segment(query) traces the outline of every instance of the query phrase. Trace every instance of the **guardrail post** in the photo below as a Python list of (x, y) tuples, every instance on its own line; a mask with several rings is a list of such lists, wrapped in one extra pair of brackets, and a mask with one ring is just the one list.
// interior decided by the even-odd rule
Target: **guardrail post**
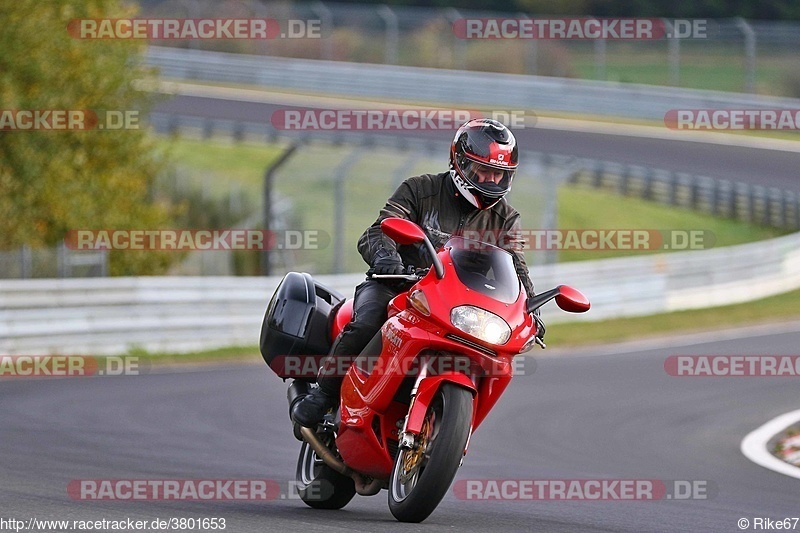
[(57, 244), (56, 250), (57, 258), (57, 274), (59, 278), (64, 278), (68, 277), (67, 252), (66, 247), (63, 241), (62, 241)]
[(32, 277), (32, 251), (29, 245), (23, 244), (20, 251), (21, 265), (21, 275), (22, 279), (27, 279)]
[(793, 193), (794, 199), (793, 211), (794, 219), (794, 229), (800, 229), (800, 197), (797, 193)]
[(755, 222), (755, 193), (754, 188), (751, 184), (747, 184), (747, 221), (751, 223)]
[(693, 175), (689, 177), (689, 197), (688, 202), (689, 206), (694, 210), (698, 209), (699, 201), (699, 190), (700, 186), (699, 181), (699, 177)]
[(109, 250), (100, 250), (100, 271), (99, 273), (100, 277), (108, 277), (109, 267)]
[(604, 174), (604, 168), (605, 166), (603, 161), (597, 160), (596, 159), (595, 164), (593, 182), (594, 188), (598, 188), (602, 187), (603, 178)]
[(202, 135), (203, 139), (208, 139), (213, 136), (214, 128), (214, 124), (212, 119), (208, 118), (203, 121), (203, 130)]
[(720, 182), (716, 179), (712, 179), (709, 194), (710, 192), (710, 211), (713, 216), (718, 216), (721, 211), (719, 204), (719, 194)]
[(629, 165), (623, 165), (619, 180), (618, 187), (618, 193), (622, 196), (626, 196), (628, 192), (631, 169)]
[(735, 220), (739, 218), (740, 214), (738, 206), (738, 190), (739, 184), (739, 182), (732, 183), (729, 191), (729, 195), (727, 199), (728, 203), (728, 211), (729, 217)]
[(677, 201), (678, 177), (677, 172), (672, 171), (669, 175), (668, 182), (669, 189), (668, 196), (668, 205), (676, 205)]
[(786, 195), (781, 194), (781, 190), (775, 189), (777, 201), (779, 202), (780, 207), (778, 210), (778, 227), (783, 228), (787, 226), (788, 214), (788, 203)]
[(644, 180), (642, 192), (642, 198), (646, 200), (652, 200), (653, 196), (653, 190), (654, 169), (651, 167), (646, 167), (644, 175)]
[(773, 207), (773, 196), (774, 188), (764, 189), (764, 201), (763, 224), (766, 226), (772, 226), (773, 223), (772, 220), (774, 210)]

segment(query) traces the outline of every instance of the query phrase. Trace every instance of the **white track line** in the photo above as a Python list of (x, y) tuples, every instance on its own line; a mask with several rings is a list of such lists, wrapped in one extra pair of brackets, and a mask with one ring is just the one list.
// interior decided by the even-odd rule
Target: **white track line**
[(800, 468), (794, 466), (779, 459), (770, 453), (767, 447), (768, 441), (778, 433), (800, 420), (800, 409), (779, 416), (761, 426), (747, 435), (742, 441), (740, 447), (741, 452), (751, 461), (763, 467), (788, 476), (800, 479)]

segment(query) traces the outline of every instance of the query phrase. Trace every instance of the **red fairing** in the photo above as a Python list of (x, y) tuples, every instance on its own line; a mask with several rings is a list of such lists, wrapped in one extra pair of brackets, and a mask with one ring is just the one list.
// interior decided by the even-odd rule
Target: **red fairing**
[[(337, 447), (345, 463), (355, 470), (376, 478), (389, 478), (392, 466), (390, 439), (397, 441), (396, 427), (411, 410), (408, 429), (410, 433), (418, 432), (429, 401), (444, 381), (449, 381), (472, 391), (474, 395), (473, 430), (484, 420), (507, 386), (513, 374), (513, 358), (536, 331), (532, 316), (525, 312), (525, 294), (522, 290), (514, 303), (506, 304), (465, 286), (460, 280), (452, 264), (449, 249), (439, 253), (445, 268), (445, 277), (439, 281), (432, 271), (408, 292), (397, 296), (389, 306), (391, 317), (382, 328), (383, 344), (371, 373), (354, 364), (346, 374), (341, 397), (341, 423), (337, 440)], [(427, 377), (420, 382), (418, 395), (411, 407), (398, 401), (395, 396), (406, 378), (406, 373), (396, 370), (413, 368), (420, 354), (433, 351), (458, 355), (471, 360), (471, 374), (448, 373)], [(503, 346), (496, 346), (458, 331), (450, 322), (450, 313), (454, 302), (476, 306), (502, 316), (513, 330), (509, 339)], [(407, 304), (408, 293), (418, 289), (425, 293), (430, 309), (430, 316), (425, 316)], [(496, 353), (494, 357), (472, 346), (476, 345)], [(465, 338), (469, 343), (460, 342), (457, 337)]]
[(353, 299), (348, 299), (339, 308), (332, 323), (331, 332), (331, 339), (335, 340), (342, 331), (345, 325), (346, 325), (352, 320), (353, 304)]
[[(584, 312), (590, 308), (589, 300), (574, 288), (562, 285), (528, 298), (520, 283), (511, 253), (492, 245), (454, 236), (435, 254), (432, 268), (407, 291), (397, 295), (387, 305), (388, 317), (373, 341), (366, 350), (346, 362), (337, 421), (316, 431), (335, 436), (335, 443), (314, 441), (306, 432), (303, 436), (329, 466), (354, 478), (351, 490), (367, 496), (389, 487), (389, 508), (398, 520), (416, 523), (424, 519), (441, 500), (469, 446), (474, 431), (481, 425), (507, 388), (515, 371), (514, 358), (535, 346), (536, 323), (531, 312), (553, 298), (565, 311)], [(433, 246), (417, 227), (390, 218), (384, 229), (402, 242), (421, 242), (434, 254)], [(331, 335), (336, 338), (352, 317), (352, 299), (341, 306), (333, 320)], [(317, 467), (306, 446), (301, 458), (303, 470), (298, 467), (298, 480), (307, 465)], [(320, 445), (338, 453), (339, 458), (321, 452)], [(303, 391), (290, 388), (290, 399)], [(425, 483), (428, 490), (414, 492)]]

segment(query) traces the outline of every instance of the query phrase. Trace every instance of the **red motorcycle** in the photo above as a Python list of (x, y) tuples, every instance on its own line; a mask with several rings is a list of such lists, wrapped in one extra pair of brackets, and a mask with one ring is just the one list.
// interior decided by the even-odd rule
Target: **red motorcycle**
[[(387, 488), (390, 511), (401, 522), (420, 522), (432, 513), (447, 492), (467, 451), (470, 437), (490, 411), (512, 379), (514, 356), (528, 351), (537, 343), (544, 347), (532, 312), (553, 298), (562, 310), (578, 313), (587, 311), (591, 303), (576, 289), (563, 285), (526, 299), (515, 270), (511, 253), (495, 246), (454, 236), (437, 252), (420, 227), (407, 220), (392, 217), (381, 222), (382, 231), (400, 245), (424, 245), (433, 259), (433, 267), (413, 274), (382, 276), (407, 280), (414, 285), (389, 302), (389, 317), (379, 333), (354, 360), (337, 361), (344, 376), (339, 411), (328, 414), (316, 430), (294, 427), (303, 441), (296, 469), (299, 496), (313, 508), (340, 509), (356, 495), (373, 495)], [(267, 364), (283, 379), (294, 378), (288, 392), (290, 407), (310, 390), (320, 364), (337, 335), (351, 319), (352, 303), (306, 274), (292, 272), (285, 275), (268, 306), (261, 333), (261, 350)]]

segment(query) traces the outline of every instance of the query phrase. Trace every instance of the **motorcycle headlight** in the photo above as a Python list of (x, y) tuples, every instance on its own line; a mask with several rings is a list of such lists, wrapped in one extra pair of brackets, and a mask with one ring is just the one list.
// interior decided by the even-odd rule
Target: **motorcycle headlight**
[(460, 330), (470, 335), (489, 343), (494, 344), (501, 345), (505, 343), (509, 340), (511, 333), (511, 329), (507, 323), (500, 317), (483, 309), (467, 305), (452, 308), (450, 315), (451, 323)]

